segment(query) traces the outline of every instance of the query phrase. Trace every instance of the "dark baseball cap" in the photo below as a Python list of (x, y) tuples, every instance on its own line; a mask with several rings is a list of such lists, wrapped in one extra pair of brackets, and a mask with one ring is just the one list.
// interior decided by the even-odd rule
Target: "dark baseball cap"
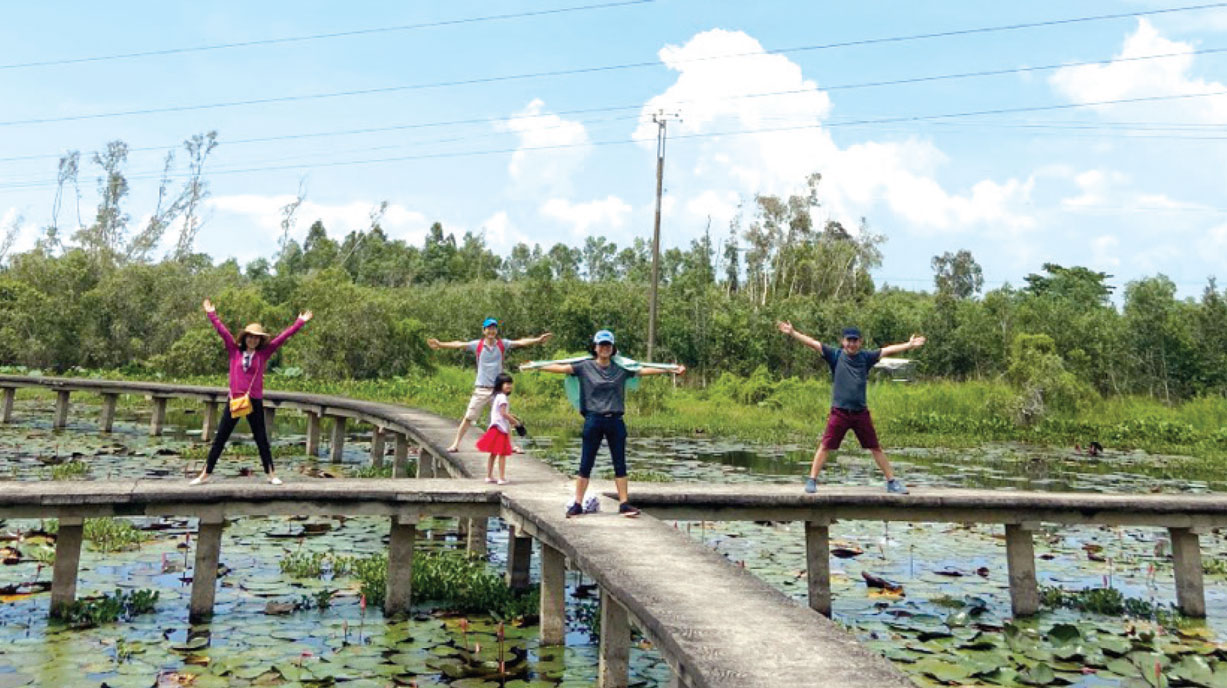
[(862, 337), (861, 333), (859, 329), (855, 327), (848, 327), (843, 329), (842, 333), (842, 337), (846, 339), (861, 339)]

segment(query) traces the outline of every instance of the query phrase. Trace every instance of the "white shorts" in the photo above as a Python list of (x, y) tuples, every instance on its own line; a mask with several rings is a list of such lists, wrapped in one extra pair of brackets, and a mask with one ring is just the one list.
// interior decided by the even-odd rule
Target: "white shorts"
[(482, 412), (485, 407), (489, 406), (493, 399), (493, 387), (475, 387), (464, 416), (464, 419), (474, 424), (478, 422)]

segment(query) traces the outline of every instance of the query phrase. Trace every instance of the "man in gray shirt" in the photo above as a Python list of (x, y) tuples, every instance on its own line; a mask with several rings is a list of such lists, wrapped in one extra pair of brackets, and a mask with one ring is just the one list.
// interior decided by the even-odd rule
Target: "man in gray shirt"
[(893, 345), (877, 350), (862, 350), (861, 345), (861, 332), (855, 327), (844, 328), (840, 348), (826, 345), (794, 329), (790, 322), (777, 322), (779, 331), (820, 352), (832, 373), (832, 403), (826, 428), (819, 442), (805, 486), (806, 493), (817, 492), (817, 478), (831, 450), (838, 450), (847, 431), (852, 430), (863, 448), (870, 451), (887, 480), (886, 490), (891, 493), (906, 494), (908, 489), (894, 475), (889, 461), (880, 446), (866, 402), (866, 391), (868, 372), (881, 358), (917, 348), (925, 343), (925, 337), (913, 335), (907, 343)]
[(475, 354), (477, 364), (477, 370), (474, 389), (464, 416), (460, 424), (453, 442), (448, 448), (449, 453), (458, 451), (460, 444), (470, 425), (478, 421), (482, 410), (492, 402), (494, 380), (504, 369), (505, 352), (510, 349), (543, 343), (552, 337), (552, 333), (547, 332), (536, 337), (514, 340), (499, 338), (499, 322), (493, 318), (486, 318), (482, 325), (483, 338), (478, 340), (441, 342), (433, 337), (426, 341), (432, 349), (464, 349)]

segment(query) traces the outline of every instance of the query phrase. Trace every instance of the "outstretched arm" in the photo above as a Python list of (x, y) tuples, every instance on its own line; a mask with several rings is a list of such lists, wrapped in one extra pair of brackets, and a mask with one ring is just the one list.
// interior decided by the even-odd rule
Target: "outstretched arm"
[(522, 347), (540, 344), (549, 340), (553, 336), (551, 332), (547, 332), (535, 337), (526, 338), (515, 340), (510, 340), (510, 344), (515, 347)]
[(777, 328), (782, 333), (788, 335), (807, 346), (822, 353), (822, 344), (817, 340), (796, 330), (789, 321), (781, 321), (777, 323)]
[(308, 310), (300, 313), (295, 323), (273, 338), (266, 347), (269, 357), (292, 336), (298, 332), (313, 316), (312, 311)]
[(671, 369), (648, 367), (641, 368), (637, 373), (638, 376), (670, 374), (683, 375), (687, 368), (683, 365), (678, 365), (676, 369)]
[(927, 342), (925, 336), (912, 335), (908, 342), (904, 343), (886, 346), (881, 349), (881, 356), (885, 357), (894, 355), (918, 348), (922, 346)]
[(427, 343), (430, 348), (435, 349), (462, 349), (469, 343), (464, 341), (454, 341), (442, 342), (434, 338), (428, 338)]
[(526, 367), (528, 364), (521, 365), (520, 370), (522, 371), (535, 370), (543, 372), (568, 375), (574, 374), (574, 370), (571, 364), (557, 364), (553, 364), (532, 368)]
[(210, 299), (206, 298), (203, 302), (202, 306), (214, 328), (222, 339), (228, 352), (233, 350), (237, 350), (237, 345), (232, 335), (216, 313), (215, 308)]

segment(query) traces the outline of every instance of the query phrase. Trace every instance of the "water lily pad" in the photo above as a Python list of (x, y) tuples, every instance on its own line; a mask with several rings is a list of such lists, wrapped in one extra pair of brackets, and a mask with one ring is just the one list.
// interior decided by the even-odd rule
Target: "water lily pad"
[(1019, 682), (1027, 685), (1042, 686), (1048, 685), (1054, 682), (1056, 678), (1055, 674), (1050, 666), (1043, 662), (1037, 662), (1036, 664), (1024, 670), (1018, 674), (1017, 679)]
[(1047, 636), (1050, 641), (1059, 646), (1069, 644), (1081, 639), (1081, 633), (1076, 625), (1070, 624), (1056, 624), (1048, 631)]
[(913, 664), (913, 669), (917, 672), (930, 676), (936, 680), (948, 683), (953, 682), (960, 682), (971, 676), (971, 668), (949, 661), (935, 657), (926, 657)]

